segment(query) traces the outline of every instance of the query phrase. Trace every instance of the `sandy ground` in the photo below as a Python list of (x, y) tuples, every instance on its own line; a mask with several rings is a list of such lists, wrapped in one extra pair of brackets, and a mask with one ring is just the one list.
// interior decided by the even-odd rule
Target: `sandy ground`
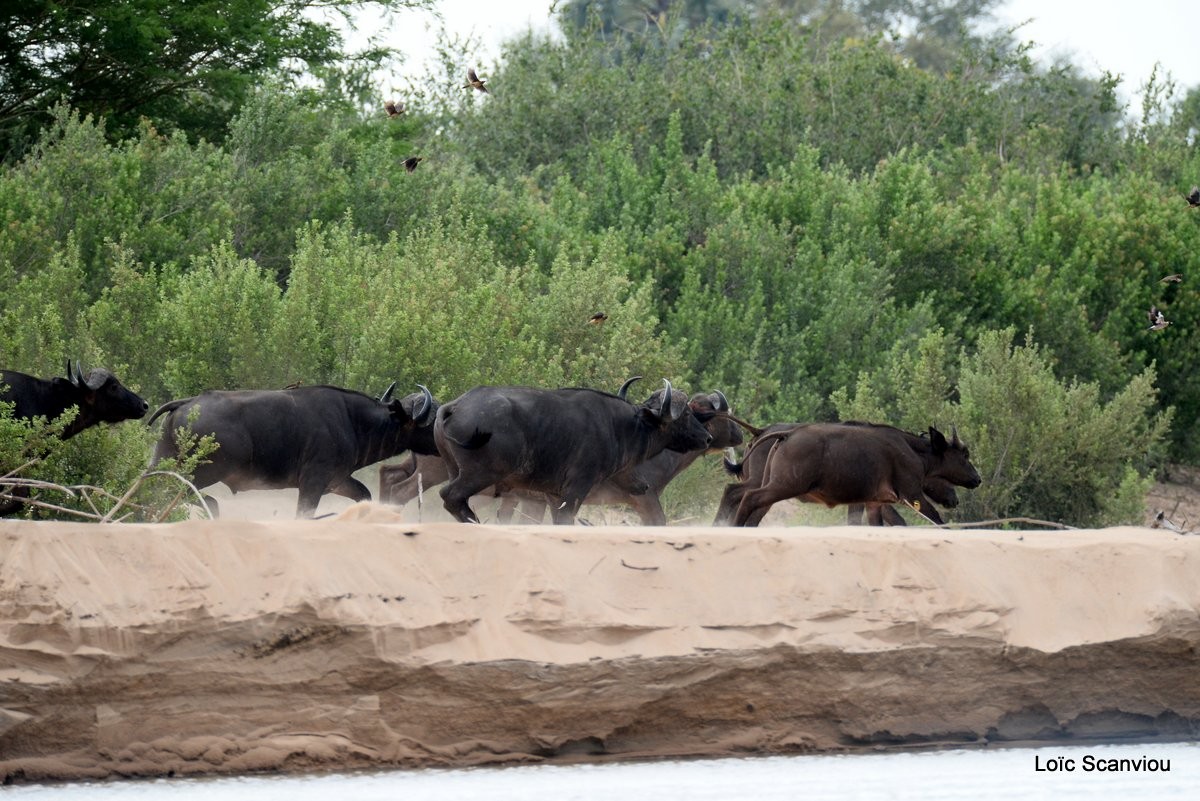
[(0, 782), (58, 778), (206, 774), (670, 756), (853, 750), (987, 742), (1194, 739), (1200, 734), (1200, 683), (1194, 678), (1200, 642), (1200, 538), (1140, 527), (1064, 532), (947, 531), (934, 529), (786, 528), (473, 526), (414, 520), (394, 508), (359, 503), (318, 521), (295, 521), (278, 509), (267, 520), (224, 519), (154, 526), (0, 521)]

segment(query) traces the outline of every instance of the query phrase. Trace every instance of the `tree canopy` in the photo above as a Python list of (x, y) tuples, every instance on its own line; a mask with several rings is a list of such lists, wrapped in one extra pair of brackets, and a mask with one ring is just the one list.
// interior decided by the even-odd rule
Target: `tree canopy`
[[(21, 0), (0, 6), (0, 157), (23, 153), (49, 119), (49, 109), (62, 100), (80, 112), (106, 117), (108, 133), (118, 138), (132, 134), (143, 116), (163, 131), (177, 129), (215, 141), (223, 137), (225, 126), (241, 106), (249, 90), (270, 73), (329, 65), (345, 58), (342, 38), (332, 20), (368, 4), (390, 9), (431, 6), (431, 0), (201, 0), (180, 3), (170, 0), (83, 3), (59, 0)], [(358, 57), (376, 65), (387, 53), (375, 47)]]

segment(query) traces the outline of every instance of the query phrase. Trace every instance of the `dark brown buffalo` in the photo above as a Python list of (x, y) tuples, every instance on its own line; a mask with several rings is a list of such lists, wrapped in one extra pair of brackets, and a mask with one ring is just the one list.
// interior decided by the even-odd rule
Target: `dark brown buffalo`
[[(716, 390), (712, 393), (697, 393), (689, 400), (689, 407), (713, 438), (707, 448), (681, 452), (665, 450), (630, 471), (610, 477), (592, 490), (584, 501), (584, 505), (623, 505), (632, 507), (644, 525), (666, 525), (666, 516), (659, 497), (667, 485), (702, 455), (741, 444), (743, 439), (740, 427), (726, 416), (730, 408), (723, 394)], [(449, 470), (441, 456), (414, 453), (402, 463), (380, 466), (380, 498), (383, 502), (402, 505), (416, 498), (419, 489), (424, 491), (449, 479)], [(500, 495), (501, 501), (496, 520), (506, 524), (518, 513), (520, 522), (544, 522), (546, 500), (539, 494), (524, 494), (514, 491), (501, 494), (490, 488), (481, 493), (483, 497)], [(628, 385), (617, 395), (623, 397)]]
[(642, 404), (636, 406), (614, 395), (590, 389), (572, 388), (551, 390), (526, 387), (477, 387), (439, 408), (434, 433), (438, 451), (448, 463), (451, 477), (439, 492), (446, 510), (460, 522), (479, 522), (467, 501), (488, 487), (543, 493), (552, 503), (552, 516), (555, 524), (572, 524), (582, 502), (597, 484), (628, 470), (666, 449), (685, 451), (706, 447), (711, 437), (689, 407), (687, 397), (665, 385)]
[[(15, 371), (0, 370), (0, 401), (12, 404), (12, 416), (17, 419), (31, 419), (40, 416), (51, 422), (71, 408), (77, 409), (74, 419), (59, 433), (62, 439), (68, 439), (88, 428), (104, 423), (115, 423), (143, 417), (149, 409), (146, 401), (123, 385), (114, 374), (104, 368), (93, 368), (85, 373), (78, 365), (66, 360), (66, 377), (43, 379)], [(13, 496), (13, 500), (0, 500), (0, 516), (12, 514), (23, 506), (22, 497), (29, 497), (28, 489), (9, 484), (0, 490)]]
[(0, 370), (0, 401), (13, 403), (13, 418), (28, 419), (40, 416), (52, 421), (73, 407), (78, 410), (74, 419), (62, 432), (61, 439), (67, 439), (88, 428), (104, 422), (112, 423), (141, 418), (149, 409), (147, 402), (124, 386), (108, 369), (94, 368), (84, 373), (79, 366), (67, 360), (66, 378), (42, 379), (14, 371)]
[(371, 492), (351, 473), (409, 449), (434, 448), (428, 433), (436, 405), (427, 388), (401, 399), (392, 398), (393, 384), (379, 400), (351, 390), (329, 386), (303, 386), (282, 390), (207, 391), (195, 397), (172, 401), (158, 408), (147, 424), (166, 414), (164, 428), (151, 462), (179, 455), (175, 432), (186, 426), (199, 436), (212, 435), (219, 448), (195, 470), (195, 485), (201, 489), (221, 481), (231, 490), (298, 488), (297, 517), (312, 517), (323, 494), (332, 493), (358, 501), (371, 499)]
[(950, 441), (931, 426), (928, 438), (883, 425), (852, 423), (832, 423), (770, 427), (751, 444), (746, 460), (752, 467), (744, 482), (727, 487), (716, 522), (731, 520), (734, 525), (757, 525), (775, 502), (791, 498), (833, 506), (845, 504), (905, 504), (934, 509), (923, 487), (933, 478), (956, 485), (972, 488), (981, 483), (978, 473), (969, 460), (969, 452), (955, 434)]

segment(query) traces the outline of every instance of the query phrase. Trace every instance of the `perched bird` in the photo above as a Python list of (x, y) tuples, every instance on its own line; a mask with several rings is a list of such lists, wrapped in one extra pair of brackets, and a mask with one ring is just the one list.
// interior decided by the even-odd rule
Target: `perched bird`
[(590, 317), (588, 321), (589, 324), (600, 324), (604, 322), (608, 319), (608, 315), (603, 312), (597, 312)]
[(384, 107), (389, 117), (396, 117), (405, 113), (406, 109), (403, 102), (389, 100), (385, 102)]
[(408, 172), (414, 172), (418, 165), (423, 159), (423, 157), (411, 156), (403, 160), (403, 165)]
[(1168, 283), (1180, 283), (1183, 278), (1183, 274), (1174, 274), (1163, 277), (1159, 282)]
[(463, 85), (463, 88), (473, 88), (486, 93), (490, 92), (485, 85), (485, 81), (479, 79), (474, 69), (470, 67), (467, 72), (467, 83)]
[(1185, 196), (1189, 206), (1195, 208), (1200, 206), (1200, 186), (1193, 186), (1189, 194)]
[(1149, 309), (1148, 315), (1150, 322), (1149, 330), (1161, 330), (1172, 324), (1164, 318), (1163, 312), (1153, 305)]

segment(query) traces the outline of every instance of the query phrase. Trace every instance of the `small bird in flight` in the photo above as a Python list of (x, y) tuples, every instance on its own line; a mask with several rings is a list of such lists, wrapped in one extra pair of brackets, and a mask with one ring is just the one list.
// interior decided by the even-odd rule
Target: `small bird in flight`
[(1163, 277), (1159, 282), (1166, 283), (1179, 283), (1183, 280), (1183, 276), (1180, 272), (1180, 274), (1174, 274)]
[(1186, 199), (1190, 207), (1195, 208), (1200, 207), (1200, 186), (1193, 186), (1189, 194), (1185, 196)]
[(394, 118), (405, 113), (406, 109), (403, 102), (392, 100), (387, 100), (384, 105), (385, 110), (389, 117)]
[(473, 88), (488, 94), (489, 92), (485, 85), (485, 81), (478, 78), (474, 68), (468, 68), (467, 75), (467, 83), (463, 85), (463, 88)]
[(1149, 330), (1161, 330), (1172, 324), (1165, 319), (1163, 312), (1153, 305), (1149, 309), (1148, 315), (1150, 322)]
[(418, 164), (423, 160), (423, 157), (411, 156), (402, 161), (406, 170), (411, 173), (416, 169)]
[(608, 315), (603, 312), (597, 312), (590, 317), (588, 321), (589, 324), (600, 324), (604, 322), (608, 319)]

